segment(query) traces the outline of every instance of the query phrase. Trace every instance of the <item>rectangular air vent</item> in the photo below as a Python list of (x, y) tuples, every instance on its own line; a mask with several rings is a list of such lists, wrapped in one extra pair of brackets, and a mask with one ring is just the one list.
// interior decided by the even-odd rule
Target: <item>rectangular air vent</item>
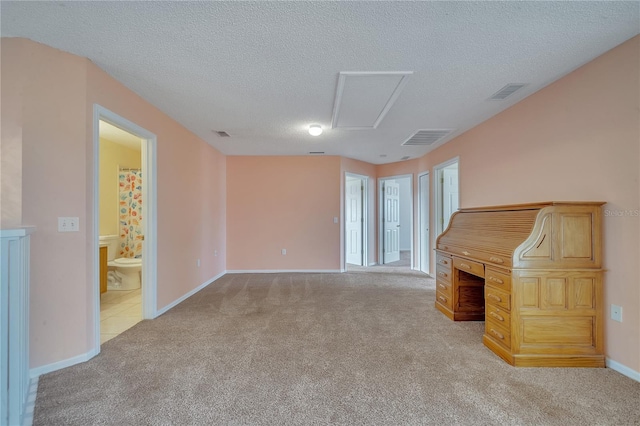
[(510, 96), (517, 91), (526, 86), (526, 84), (518, 83), (510, 83), (502, 88), (487, 100), (495, 100), (500, 101), (505, 99)]
[(410, 156), (405, 156), (400, 159), (402, 160), (406, 160), (410, 159)]
[(223, 131), (214, 131), (216, 130), (212, 131), (217, 134), (220, 137), (230, 137), (230, 136), (227, 132)]
[(433, 130), (423, 129), (419, 130), (402, 143), (403, 146), (429, 146), (439, 141), (451, 133), (454, 129), (437, 129)]
[(321, 155), (326, 153), (322, 151), (321, 151), (313, 151), (308, 153), (310, 154)]

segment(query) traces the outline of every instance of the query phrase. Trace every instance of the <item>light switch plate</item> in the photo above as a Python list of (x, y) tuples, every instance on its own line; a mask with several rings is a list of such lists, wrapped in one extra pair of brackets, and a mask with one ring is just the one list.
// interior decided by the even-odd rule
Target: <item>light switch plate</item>
[(58, 232), (79, 232), (79, 217), (58, 217)]
[(611, 318), (616, 321), (621, 322), (622, 322), (622, 307), (617, 305), (611, 304)]

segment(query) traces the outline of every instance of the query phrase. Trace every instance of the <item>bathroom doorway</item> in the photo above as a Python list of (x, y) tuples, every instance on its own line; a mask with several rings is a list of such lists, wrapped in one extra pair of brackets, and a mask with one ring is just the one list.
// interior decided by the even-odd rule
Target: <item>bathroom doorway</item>
[(94, 109), (94, 195), (94, 226), (96, 237), (95, 289), (96, 301), (94, 306), (96, 354), (100, 351), (100, 345), (137, 324), (143, 319), (153, 319), (156, 315), (155, 232), (156, 228), (155, 211), (155, 136), (125, 119), (97, 105)]

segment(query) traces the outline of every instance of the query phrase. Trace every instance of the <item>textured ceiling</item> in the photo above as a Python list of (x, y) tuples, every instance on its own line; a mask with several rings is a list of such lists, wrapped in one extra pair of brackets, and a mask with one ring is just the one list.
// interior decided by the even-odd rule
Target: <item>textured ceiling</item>
[[(417, 157), (487, 119), (640, 32), (639, 2), (184, 2), (0, 2), (1, 36), (24, 37), (91, 59), (98, 66), (227, 155), (299, 155), (317, 151), (354, 158), (378, 164), (397, 161), (404, 156)], [(399, 97), (376, 129), (358, 130), (330, 129), (339, 71), (414, 71)], [(400, 145), (419, 129), (456, 129), (449, 137), (429, 147)], [(526, 87), (500, 103), (486, 99), (508, 83), (527, 83)], [(320, 123), (326, 131), (315, 139), (305, 131), (310, 123)], [(225, 130), (232, 137), (221, 138), (211, 130)]]

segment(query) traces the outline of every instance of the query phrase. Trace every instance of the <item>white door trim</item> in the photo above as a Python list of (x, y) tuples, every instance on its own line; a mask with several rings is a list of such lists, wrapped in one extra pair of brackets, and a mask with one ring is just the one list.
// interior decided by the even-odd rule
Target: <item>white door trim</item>
[[(429, 185), (430, 173), (427, 171), (418, 174), (418, 230), (419, 228), (417, 249), (418, 267), (417, 269), (422, 271), (422, 261), (423, 257), (422, 248), (422, 242), (423, 228), (425, 224), (422, 223), (423, 210), (426, 203), (427, 207), (427, 212), (429, 213), (430, 200), (428, 198), (426, 201), (422, 199), (422, 189), (421, 178), (425, 176), (427, 177), (427, 189), (429, 192)], [(430, 275), (431, 271), (431, 263), (430, 253), (427, 253), (428, 265), (428, 270), (426, 273)], [(426, 244), (427, 248), (431, 249), (431, 232), (429, 232)], [(428, 214), (428, 223), (426, 225), (431, 230), (430, 218), (431, 220), (431, 214)]]
[(443, 169), (454, 164), (458, 163), (458, 170), (460, 167), (460, 161), (458, 155), (456, 157), (434, 166), (433, 180), (434, 188), (434, 226), (435, 232), (430, 233), (432, 242), (435, 242), (435, 240), (444, 230), (443, 224), (441, 223), (442, 215), (442, 189), (441, 180), (443, 173)]
[(145, 213), (143, 222), (144, 242), (143, 246), (142, 279), (142, 314), (144, 319), (153, 319), (158, 315), (157, 310), (157, 139), (156, 135), (111, 111), (95, 103), (93, 109), (93, 204), (92, 231), (94, 240), (93, 249), (94, 270), (93, 275), (93, 307), (94, 329), (94, 349), (90, 352), (94, 355), (100, 354), (100, 291), (99, 268), (99, 121), (103, 120), (139, 137), (142, 139), (141, 150), (141, 161), (145, 182), (142, 188), (142, 196), (145, 201)]
[(409, 178), (410, 192), (411, 196), (409, 205), (410, 211), (410, 222), (411, 226), (410, 230), (411, 240), (411, 264), (410, 268), (413, 270), (415, 266), (414, 263), (414, 255), (415, 251), (414, 242), (414, 205), (413, 201), (414, 195), (413, 186), (413, 174), (406, 174), (402, 175), (388, 176), (378, 178), (377, 183), (378, 209), (378, 265), (384, 265), (384, 256), (383, 243), (384, 233), (383, 210), (382, 182), (386, 180), (392, 180), (405, 178)]
[[(345, 172), (343, 189), (344, 188), (345, 193), (342, 198), (346, 198), (346, 192), (347, 178), (350, 177), (360, 179), (362, 184), (362, 217), (363, 221), (362, 230), (362, 249), (363, 250), (362, 257), (363, 266), (369, 266), (367, 245), (368, 243), (368, 183), (369, 177), (364, 175), (354, 174), (356, 173)], [(343, 263), (341, 270), (346, 270), (346, 216), (345, 218), (346, 206), (343, 202), (343, 208), (342, 217), (344, 218), (343, 223), (343, 232), (345, 236), (344, 241), (344, 246), (342, 263)]]

